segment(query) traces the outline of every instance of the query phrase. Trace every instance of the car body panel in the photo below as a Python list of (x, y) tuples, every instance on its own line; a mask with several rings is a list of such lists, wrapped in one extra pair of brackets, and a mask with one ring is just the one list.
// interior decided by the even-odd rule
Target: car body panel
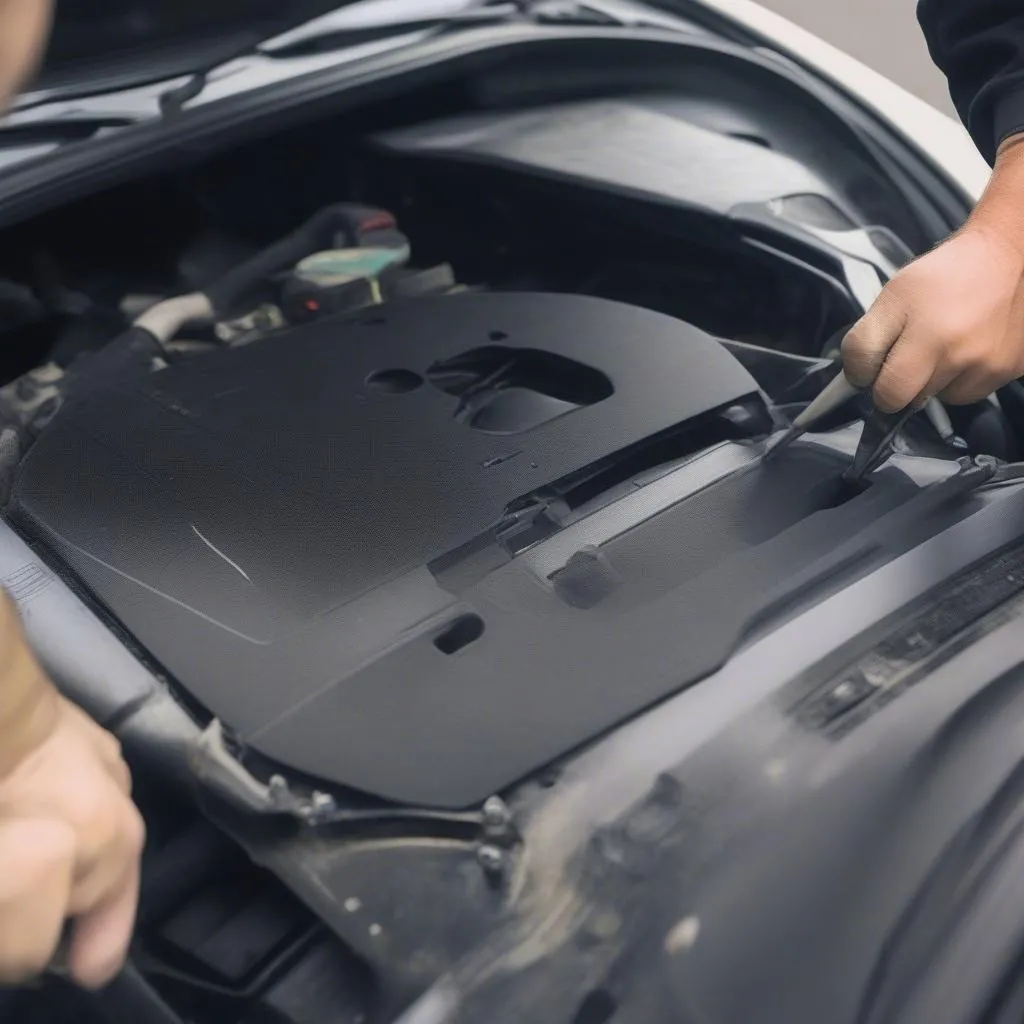
[(771, 45), (786, 50), (797, 60), (868, 106), (921, 151), (974, 200), (980, 199), (991, 173), (990, 168), (960, 123), (843, 51), (784, 17), (751, 0), (700, 0), (701, 4), (761, 35)]
[[(991, 171), (961, 124), (836, 47), (753, 0), (697, 0), (698, 4), (763, 39), (766, 46), (789, 54), (798, 62), (844, 90), (890, 124), (974, 201), (980, 197)], [(403, 36), (354, 46), (348, 50), (293, 59), (285, 64), (256, 52), (236, 60), (221, 61), (200, 101), (203, 105), (241, 89), (257, 88), (422, 40), (428, 33), (415, 31)], [(156, 101), (160, 93), (184, 84), (185, 67), (168, 65), (168, 73), (158, 75), (159, 81), (142, 86), (109, 89), (108, 111), (134, 118), (156, 116), (160, 111)], [(383, 3), (342, 5), (333, 13), (320, 18), (343, 29), (362, 26), (370, 16), (408, 17), (420, 6), (417, 2)], [(627, 21), (643, 18), (643, 23), (685, 30), (687, 22), (663, 11), (656, 12), (628, 0), (605, 0), (609, 10)], [(23, 94), (17, 107), (24, 109), (49, 103), (60, 94), (45, 81)], [(427, 4), (426, 14), (436, 15), (466, 7), (464, 0)], [(267, 11), (260, 4), (253, 5), (257, 25), (268, 24)], [(38, 115), (27, 114), (13, 119), (10, 123), (23, 124), (39, 120)], [(154, 6), (144, 2), (133, 7), (144, 13)], [(286, 30), (277, 40), (285, 44), (294, 33)], [(319, 5), (311, 4), (308, 13), (311, 17)], [(73, 116), (73, 105), (60, 116)], [(297, 11), (288, 16), (294, 22)], [(46, 111), (47, 118), (57, 111)]]

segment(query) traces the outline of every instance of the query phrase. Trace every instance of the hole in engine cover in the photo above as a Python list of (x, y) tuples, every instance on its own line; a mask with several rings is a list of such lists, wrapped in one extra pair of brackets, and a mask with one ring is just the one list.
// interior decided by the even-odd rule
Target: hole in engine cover
[(366, 381), (366, 386), (370, 389), (381, 394), (395, 395), (408, 394), (422, 386), (424, 382), (421, 376), (413, 371), (397, 368), (377, 371), (369, 375)]
[(604, 373), (567, 357), (537, 349), (519, 349), (495, 345), (474, 349), (434, 364), (427, 370), (427, 378), (436, 388), (460, 400), (454, 418), (472, 428), (485, 433), (504, 436), (522, 433), (574, 411), (594, 405), (614, 395), (613, 384)]
[(812, 490), (810, 496), (819, 511), (824, 511), (839, 508), (865, 492), (871, 485), (870, 480), (856, 481), (848, 480), (844, 474), (825, 479)]
[(453, 655), (474, 643), (484, 635), (485, 625), (483, 619), (475, 614), (467, 614), (460, 617), (453, 622), (438, 636), (434, 640), (434, 646), (442, 653), (446, 655)]

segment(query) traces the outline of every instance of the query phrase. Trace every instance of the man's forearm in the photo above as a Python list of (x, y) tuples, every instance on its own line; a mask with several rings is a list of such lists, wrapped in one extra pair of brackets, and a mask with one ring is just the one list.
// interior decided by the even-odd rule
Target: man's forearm
[(59, 694), (39, 665), (28, 644), (14, 603), (5, 592), (0, 591), (0, 779), (7, 775), (47, 738), (54, 728), (59, 712)]
[(1000, 147), (990, 182), (967, 222), (968, 227), (984, 230), (989, 236), (1012, 248), (1024, 258), (1024, 135), (1017, 135), (1007, 141)]

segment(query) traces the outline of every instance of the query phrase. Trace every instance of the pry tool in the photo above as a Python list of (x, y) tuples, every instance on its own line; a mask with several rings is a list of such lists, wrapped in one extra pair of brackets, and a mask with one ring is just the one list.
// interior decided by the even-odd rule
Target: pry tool
[(902, 427), (918, 410), (914, 405), (894, 413), (883, 413), (876, 409), (866, 418), (864, 428), (851, 466), (843, 476), (847, 483), (860, 483), (866, 475), (872, 472), (884, 463), (892, 453), (895, 439)]
[(806, 432), (819, 420), (859, 393), (861, 389), (851, 383), (845, 374), (841, 372), (837, 377), (832, 380), (810, 404), (807, 408), (796, 417), (793, 424), (765, 454), (765, 458), (770, 458), (786, 448)]
[[(852, 466), (847, 475), (848, 481), (858, 480), (884, 462), (899, 431), (910, 417), (922, 409), (917, 406), (912, 406), (893, 414), (886, 414), (875, 409), (865, 422), (865, 428)], [(772, 457), (789, 446), (817, 422), (863, 390), (850, 382), (842, 371), (821, 392), (795, 420), (792, 425), (765, 454), (764, 459)], [(950, 441), (955, 435), (946, 410), (937, 399), (931, 398), (923, 409), (942, 440)]]

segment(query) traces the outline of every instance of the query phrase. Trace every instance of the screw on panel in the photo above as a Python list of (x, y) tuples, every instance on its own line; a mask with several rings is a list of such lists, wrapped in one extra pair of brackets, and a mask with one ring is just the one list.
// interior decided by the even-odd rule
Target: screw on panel
[(477, 850), (477, 860), (490, 880), (495, 883), (503, 876), (505, 868), (505, 856), (502, 850), (491, 844), (484, 844)]
[(316, 791), (312, 794), (311, 803), (314, 811), (322, 813), (336, 810), (336, 803), (333, 797), (329, 794), (320, 791)]
[(833, 690), (831, 695), (834, 700), (839, 701), (845, 701), (851, 698), (856, 693), (852, 683), (845, 681), (836, 686)]
[(507, 832), (512, 820), (511, 812), (503, 800), (497, 796), (492, 796), (484, 804), (482, 813), (485, 829), (490, 833), (503, 834)]
[(291, 796), (290, 789), (286, 780), (281, 774), (275, 774), (270, 778), (268, 786), (268, 794), (271, 800), (276, 807), (284, 807)]

